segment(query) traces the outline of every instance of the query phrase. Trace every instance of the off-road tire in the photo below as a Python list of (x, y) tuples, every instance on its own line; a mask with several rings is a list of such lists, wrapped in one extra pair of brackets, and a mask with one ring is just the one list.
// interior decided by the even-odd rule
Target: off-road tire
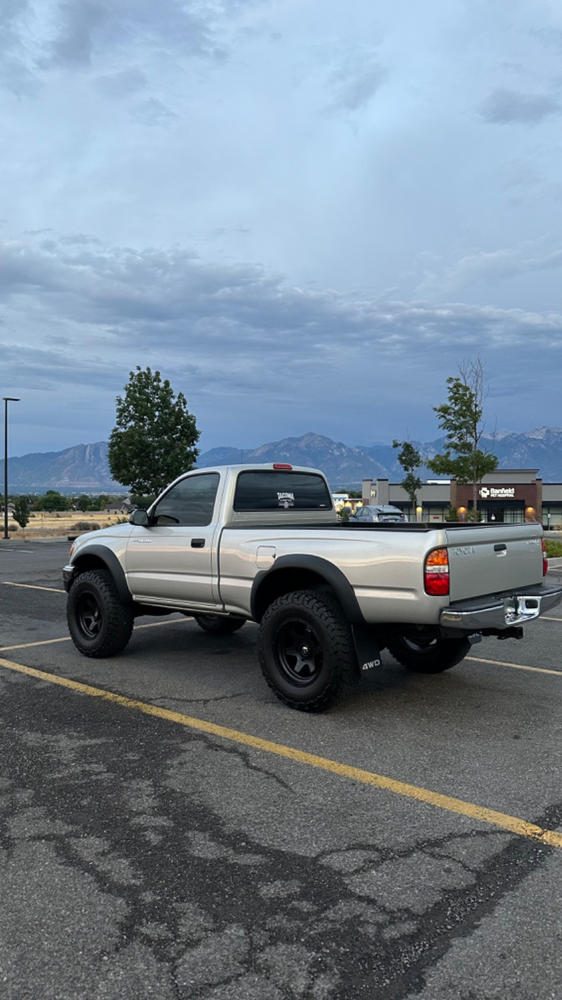
[(120, 599), (110, 573), (103, 569), (92, 569), (79, 574), (72, 583), (67, 600), (67, 621), (71, 637), (77, 649), (85, 656), (97, 658), (110, 657), (122, 651), (130, 639), (134, 620), (133, 607)]
[(350, 627), (336, 601), (327, 595), (311, 591), (295, 591), (278, 597), (266, 610), (260, 625), (258, 641), (258, 652), (261, 669), (266, 682), (280, 700), (291, 708), (309, 712), (319, 712), (329, 707), (354, 683), (357, 675), (357, 661)]
[(409, 632), (402, 634), (395, 634), (388, 637), (387, 648), (394, 658), (410, 671), (419, 673), (432, 674), (440, 673), (457, 665), (467, 654), (470, 648), (470, 641), (464, 637), (455, 638), (427, 637), (422, 633)]
[(232, 615), (228, 616), (224, 616), (209, 614), (194, 615), (195, 621), (204, 631), (214, 635), (226, 635), (231, 634), (240, 629), (245, 624), (246, 619), (242, 617)]

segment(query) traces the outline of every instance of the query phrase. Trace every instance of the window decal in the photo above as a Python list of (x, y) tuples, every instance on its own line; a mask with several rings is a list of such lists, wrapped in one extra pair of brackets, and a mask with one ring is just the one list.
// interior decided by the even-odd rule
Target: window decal
[(286, 492), (278, 492), (277, 494), (279, 506), (285, 509), (295, 506), (295, 500), (294, 493)]

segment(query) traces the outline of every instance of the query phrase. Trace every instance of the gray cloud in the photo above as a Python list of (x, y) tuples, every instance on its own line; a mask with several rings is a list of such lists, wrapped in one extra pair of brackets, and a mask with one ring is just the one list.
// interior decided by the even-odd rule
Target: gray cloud
[(212, 7), (185, 4), (177, 0), (122, 0), (82, 0), (79, 4), (68, 0), (58, 6), (58, 16), (55, 36), (51, 43), (47, 63), (67, 68), (88, 66), (112, 49), (139, 45), (149, 50), (165, 48), (183, 55), (219, 55), (221, 50), (214, 33), (215, 12)]
[(95, 32), (108, 18), (108, 13), (105, 4), (96, 0), (83, 0), (79, 4), (69, 1), (59, 5), (60, 19), (58, 34), (52, 44), (52, 63), (68, 67), (89, 65), (91, 61)]
[(37, 93), (39, 84), (35, 73), (29, 62), (28, 54), (23, 39), (31, 9), (29, 0), (3, 0), (0, 9), (0, 84), (17, 97), (32, 96)]
[(421, 287), (427, 290), (440, 288), (447, 293), (453, 290), (464, 289), (472, 283), (481, 282), (497, 287), (499, 282), (522, 276), (558, 270), (562, 268), (562, 249), (554, 249), (546, 251), (540, 247), (527, 244), (522, 246), (503, 248), (491, 251), (478, 251), (464, 256), (457, 261), (441, 270), (437, 269)]
[(169, 124), (178, 117), (177, 115), (156, 98), (150, 98), (134, 106), (131, 112), (131, 117), (140, 124), (151, 126), (164, 126)]
[(261, 365), (263, 353), (291, 360), (298, 346), (298, 365), (310, 358), (320, 364), (356, 350), (376, 348), (377, 357), (395, 357), (407, 350), (410, 357), (430, 345), (445, 349), (455, 337), (462, 335), (465, 343), (476, 342), (485, 333), (492, 347), (524, 342), (532, 331), (534, 338), (561, 338), (562, 316), (466, 305), (459, 303), (435, 305), (422, 302), (383, 302), (356, 299), (327, 291), (315, 291), (287, 286), (281, 279), (252, 266), (205, 264), (185, 248), (137, 251), (120, 248), (84, 248), (50, 239), (37, 244), (6, 244), (3, 249), (0, 291), (5, 301), (21, 309), (20, 322), (24, 320), (28, 296), (32, 293), (37, 306), (50, 320), (51, 331), (63, 322), (79, 336), (82, 329), (97, 329), (106, 340), (125, 350), (132, 342), (179, 348), (189, 339), (194, 356), (202, 361), (211, 355), (217, 364), (216, 348), (235, 358)]
[(480, 111), (481, 117), (489, 123), (504, 124), (515, 122), (535, 124), (554, 114), (559, 114), (562, 109), (560, 103), (549, 94), (533, 94), (500, 88), (493, 91), (482, 104)]
[[(29, 238), (1, 245), (0, 298), (4, 304), (3, 380), (7, 391), (26, 398), (28, 420), (37, 406), (34, 451), (47, 433), (44, 414), (61, 425), (58, 439), (74, 444), (72, 407), (79, 407), (82, 438), (90, 426), (89, 440), (104, 438), (111, 426), (115, 398), (136, 363), (158, 367), (187, 395), (206, 434), (205, 445), (258, 443), (280, 433), (299, 433), (316, 424), (325, 433), (352, 441), (366, 440), (360, 429), (376, 419), (379, 438), (397, 432), (397, 407), (405, 421), (418, 426), (421, 411), (429, 422), (435, 400), (444, 394), (445, 379), (465, 356), (486, 351), (491, 373), (502, 373), (496, 397), (511, 407), (512, 389), (524, 369), (530, 387), (539, 374), (546, 391), (562, 357), (562, 315), (453, 303), (378, 300), (296, 287), (256, 266), (206, 263), (185, 247), (137, 250), (69, 239)], [(548, 354), (551, 363), (545, 372), (542, 359)]]
[(95, 83), (98, 90), (105, 96), (111, 98), (123, 98), (137, 92), (145, 87), (147, 83), (146, 74), (134, 66), (121, 71), (101, 76), (96, 79)]
[(330, 109), (344, 111), (356, 111), (368, 104), (373, 97), (381, 87), (386, 77), (386, 70), (380, 63), (375, 52), (354, 51), (348, 55), (340, 67), (332, 73), (329, 83), (332, 94)]

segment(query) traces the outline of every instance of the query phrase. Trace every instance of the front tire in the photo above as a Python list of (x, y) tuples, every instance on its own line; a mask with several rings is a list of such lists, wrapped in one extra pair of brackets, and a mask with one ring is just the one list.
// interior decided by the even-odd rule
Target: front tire
[(77, 649), (85, 656), (96, 658), (109, 657), (122, 651), (130, 639), (134, 618), (132, 605), (126, 604), (120, 599), (110, 573), (102, 568), (83, 572), (72, 582), (67, 601), (67, 622), (72, 639)]
[(231, 634), (241, 628), (245, 624), (246, 619), (242, 617), (232, 615), (224, 616), (209, 614), (202, 614), (198, 615), (194, 615), (194, 619), (203, 630), (214, 635), (224, 635)]
[(277, 598), (266, 611), (259, 628), (258, 651), (261, 669), (266, 682), (280, 700), (290, 707), (301, 711), (318, 712), (328, 708), (353, 681), (357, 668), (355, 652), (350, 628), (337, 603), (327, 596), (311, 591), (296, 591)]
[(389, 636), (387, 643), (387, 648), (394, 658), (410, 671), (419, 673), (432, 674), (443, 672), (457, 665), (467, 654), (470, 648), (470, 642), (466, 637), (452, 638), (443, 638), (432, 632), (419, 629)]

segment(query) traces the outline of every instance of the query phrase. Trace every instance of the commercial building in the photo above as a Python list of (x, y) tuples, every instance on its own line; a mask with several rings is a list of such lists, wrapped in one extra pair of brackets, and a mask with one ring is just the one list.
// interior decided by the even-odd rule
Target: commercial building
[[(545, 483), (539, 478), (537, 469), (497, 469), (492, 473), (484, 476), (478, 488), (478, 506), (482, 520), (509, 523), (536, 521), (543, 524), (545, 528), (562, 530), (562, 483)], [(409, 520), (432, 521), (442, 521), (452, 509), (456, 509), (459, 521), (467, 519), (473, 506), (473, 490), (471, 485), (461, 485), (452, 480), (431, 480), (423, 484), (417, 495), (417, 509), (413, 509), (408, 496), (399, 483), (390, 483), (388, 479), (363, 480), (362, 503), (390, 503), (397, 506), (405, 512)]]

